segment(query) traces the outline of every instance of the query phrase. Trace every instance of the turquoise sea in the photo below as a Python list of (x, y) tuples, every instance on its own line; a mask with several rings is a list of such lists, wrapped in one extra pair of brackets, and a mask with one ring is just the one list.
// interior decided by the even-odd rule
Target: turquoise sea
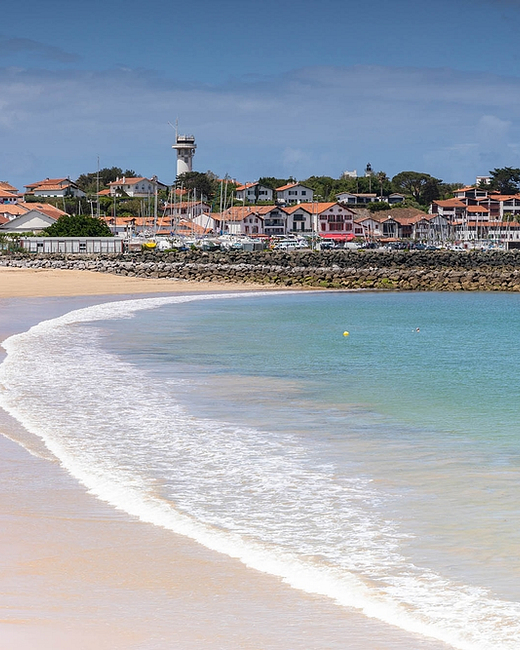
[(285, 292), (275, 293), (182, 296), (116, 301), (78, 310), (40, 324), (3, 342), (8, 354), (0, 369), (0, 405), (18, 419), (79, 481), (100, 498), (141, 519), (188, 536), (251, 567), (281, 578), (296, 589), (330, 598), (341, 607), (355, 609), (391, 625), (461, 650), (516, 650), (520, 636), (520, 409), (518, 397), (520, 386), (520, 295), (495, 293), (403, 293)]

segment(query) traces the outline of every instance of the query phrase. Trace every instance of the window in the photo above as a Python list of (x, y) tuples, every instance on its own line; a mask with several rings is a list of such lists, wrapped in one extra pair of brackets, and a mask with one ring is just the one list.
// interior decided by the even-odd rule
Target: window
[(289, 190), (288, 193), (289, 196), (297, 196), (297, 191), (293, 190)]
[(306, 190), (302, 190), (301, 193), (302, 196), (306, 196), (307, 193)]

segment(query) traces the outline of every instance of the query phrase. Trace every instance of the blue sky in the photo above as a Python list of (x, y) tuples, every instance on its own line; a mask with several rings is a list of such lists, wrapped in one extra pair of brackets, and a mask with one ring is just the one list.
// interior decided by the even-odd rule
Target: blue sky
[(338, 177), (345, 169), (362, 171), (367, 163), (391, 176), (403, 170), (425, 171), (448, 182), (470, 182), (495, 167), (520, 165), (520, 0), (406, 0), (362, 2), (347, 0), (266, 0), (262, 2), (193, 0), (189, 2), (96, 0), (80, 4), (60, 0), (15, 2), (3, 0), (0, 30), (0, 178), (19, 186), (48, 177), (71, 176), (96, 170), (98, 155), (101, 167), (119, 166), (170, 183), (175, 176), (174, 133), (168, 123), (178, 119), (180, 131), (195, 134), (198, 146), (193, 167), (250, 182), (263, 175), (304, 178), (312, 174)]

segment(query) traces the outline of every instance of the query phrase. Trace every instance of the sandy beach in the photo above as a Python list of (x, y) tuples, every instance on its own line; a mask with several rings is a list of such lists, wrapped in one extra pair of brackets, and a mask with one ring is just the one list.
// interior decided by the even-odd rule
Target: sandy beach
[(33, 269), (10, 267), (0, 267), (0, 298), (27, 297), (87, 296), (102, 295), (185, 292), (202, 291), (242, 291), (259, 289), (259, 285), (204, 282), (194, 282), (164, 279), (145, 279), (85, 271), (42, 269)]
[[(70, 650), (109, 649), (113, 650), (190, 648), (305, 649), (441, 649), (445, 645), (422, 639), (335, 605), (331, 600), (292, 590), (275, 577), (248, 569), (236, 560), (217, 554), (186, 538), (139, 521), (97, 500), (71, 478), (45, 448), (32, 445), (31, 452), (8, 438), (24, 441), (22, 427), (3, 411), (0, 415), (0, 568), (0, 650)], [(174, 282), (166, 280), (144, 280), (79, 271), (52, 271), (0, 268), (0, 340), (45, 318), (63, 313), (79, 306), (107, 300), (107, 296), (200, 291), (251, 290), (245, 285)]]

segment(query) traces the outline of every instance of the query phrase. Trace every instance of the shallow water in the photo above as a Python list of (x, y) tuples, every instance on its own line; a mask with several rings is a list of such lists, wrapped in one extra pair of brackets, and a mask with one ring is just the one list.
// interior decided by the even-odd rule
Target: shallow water
[(69, 471), (99, 497), (140, 518), (191, 537), (254, 568), (276, 575), (300, 590), (321, 595), (404, 630), (443, 641), (452, 648), (516, 648), (520, 630), (520, 587), (518, 488), (519, 450), (515, 336), (520, 320), (520, 297), (508, 294), (446, 294), (291, 293), (274, 295), (153, 298), (91, 307), (42, 324), (5, 342), (9, 356), (0, 369), (3, 406), (41, 439)]

